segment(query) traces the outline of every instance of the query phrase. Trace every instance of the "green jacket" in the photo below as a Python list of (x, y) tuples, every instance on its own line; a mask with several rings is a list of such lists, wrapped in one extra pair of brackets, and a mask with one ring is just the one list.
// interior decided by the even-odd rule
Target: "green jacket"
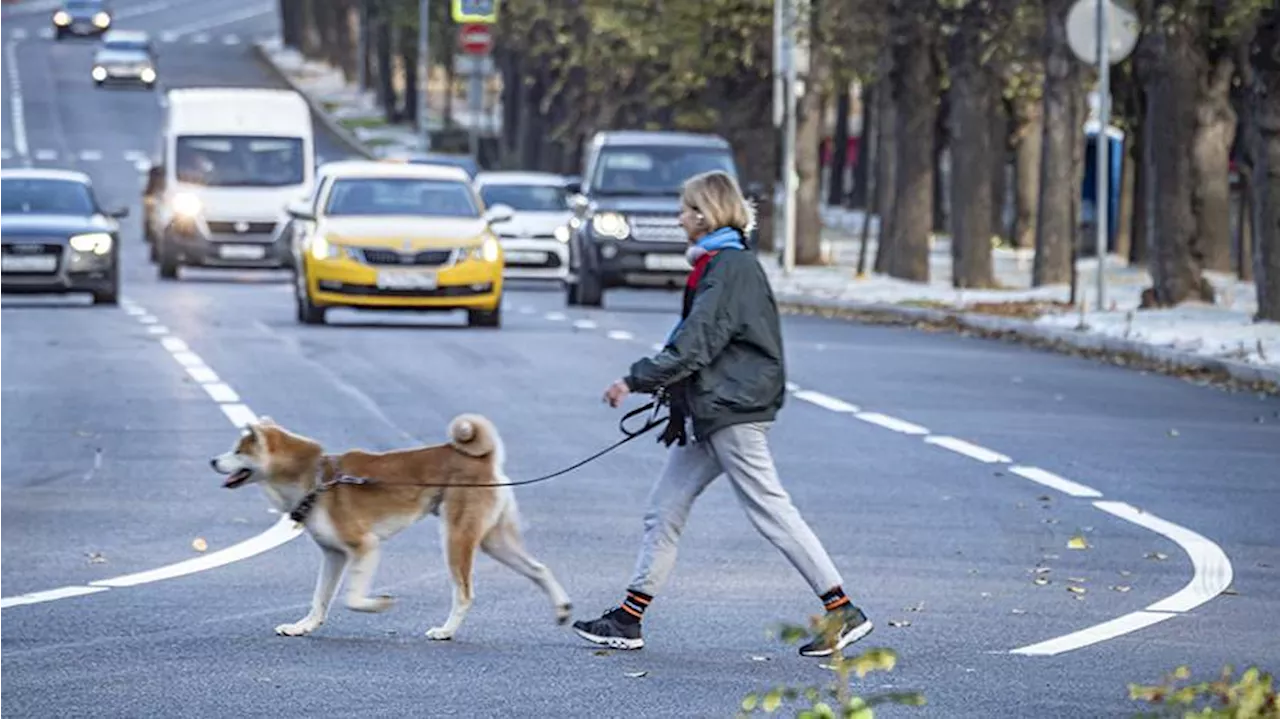
[(718, 430), (736, 424), (773, 420), (785, 399), (785, 374), (782, 339), (776, 301), (762, 267), (752, 251), (727, 250), (712, 257), (692, 294), (692, 300), (683, 322), (664, 348), (655, 356), (634, 362), (625, 381), (633, 392), (650, 393), (687, 379), (687, 402), (696, 440), (704, 440)]

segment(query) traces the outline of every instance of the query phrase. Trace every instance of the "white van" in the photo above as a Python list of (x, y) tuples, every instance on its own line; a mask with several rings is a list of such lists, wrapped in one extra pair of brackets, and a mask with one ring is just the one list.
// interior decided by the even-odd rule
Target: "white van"
[(176, 279), (179, 266), (246, 267), (274, 268), (291, 264), (290, 247), (275, 232), (281, 208), (304, 192), (312, 183), (315, 165), (311, 118), (307, 102), (294, 91), (238, 88), (187, 88), (170, 90), (157, 158), (150, 170), (144, 195), (145, 231), (162, 279)]

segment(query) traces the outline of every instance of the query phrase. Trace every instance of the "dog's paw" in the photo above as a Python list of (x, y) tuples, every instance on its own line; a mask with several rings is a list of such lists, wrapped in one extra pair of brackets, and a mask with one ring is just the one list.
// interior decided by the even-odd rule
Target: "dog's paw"
[(441, 640), (439, 641), (451, 640), (454, 632), (444, 627), (435, 627), (430, 629), (426, 633), (426, 637), (433, 640)]
[(294, 623), (278, 625), (274, 630), (277, 635), (282, 636), (294, 637), (307, 635), (314, 631), (319, 625), (316, 623), (304, 621)]
[(348, 608), (354, 611), (370, 613), (378, 613), (383, 612), (389, 609), (394, 605), (395, 601), (394, 597), (387, 595), (381, 595), (371, 598), (362, 598), (350, 600), (347, 604)]
[(562, 625), (568, 622), (572, 617), (572, 604), (567, 602), (556, 607), (556, 618), (557, 624)]

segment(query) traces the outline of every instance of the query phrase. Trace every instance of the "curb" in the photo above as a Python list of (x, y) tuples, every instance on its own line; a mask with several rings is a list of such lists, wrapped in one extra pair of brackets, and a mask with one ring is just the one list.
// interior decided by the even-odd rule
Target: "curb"
[(780, 306), (790, 310), (847, 313), (855, 317), (870, 318), (878, 317), (951, 326), (978, 332), (990, 337), (1011, 336), (1044, 344), (1053, 349), (1069, 348), (1094, 353), (1138, 358), (1161, 371), (1179, 370), (1208, 373), (1258, 387), (1272, 393), (1280, 393), (1280, 368), (1262, 367), (1238, 361), (1206, 356), (1131, 340), (1043, 326), (1024, 320), (927, 308), (906, 307), (887, 303), (841, 301), (814, 297), (797, 293), (778, 292), (777, 297)]
[(312, 110), (312, 114), (333, 134), (351, 149), (366, 159), (373, 160), (379, 159), (370, 149), (365, 146), (346, 128), (333, 119), (315, 99), (299, 87), (293, 79), (274, 62), (264, 43), (254, 43), (253, 50), (258, 60), (285, 83), (288, 87), (302, 96)]

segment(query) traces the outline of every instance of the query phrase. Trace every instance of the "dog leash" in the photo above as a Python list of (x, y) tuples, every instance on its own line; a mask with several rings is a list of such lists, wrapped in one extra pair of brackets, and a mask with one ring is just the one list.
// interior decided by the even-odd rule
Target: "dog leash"
[[(338, 471), (336, 457), (325, 457), (321, 469), (323, 474), (326, 465), (332, 467), (334, 475), (320, 483), (303, 497), (289, 515), (291, 519), (300, 524), (305, 522), (320, 494), (340, 484), (358, 485), (379, 484), (386, 486), (406, 486), (436, 488), (490, 488), (526, 486), (551, 480), (574, 471), (667, 423), (671, 415), (658, 417), (658, 413), (666, 401), (664, 394), (655, 394), (655, 399), (638, 408), (627, 413), (619, 420), (619, 429), (624, 437), (589, 456), (560, 470), (533, 478), (510, 482), (490, 483), (464, 483), (460, 484), (401, 482), (378, 482), (374, 479), (344, 474)], [(651, 414), (642, 427), (634, 431), (627, 428), (627, 421), (651, 410)]]

